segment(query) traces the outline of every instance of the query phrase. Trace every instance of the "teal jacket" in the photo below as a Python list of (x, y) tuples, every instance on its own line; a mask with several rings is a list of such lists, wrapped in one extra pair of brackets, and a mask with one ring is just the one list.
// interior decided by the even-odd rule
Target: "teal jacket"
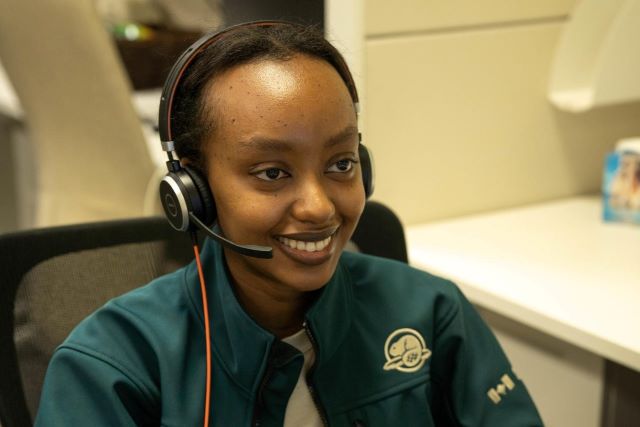
[[(543, 425), (525, 387), (514, 372), (493, 334), (454, 284), (401, 263), (365, 255), (344, 252), (335, 273), (307, 314), (305, 327), (316, 352), (316, 361), (308, 376), (311, 393), (326, 426), (454, 426), (529, 427)], [(205, 347), (202, 309), (196, 267), (192, 264), (111, 301), (82, 322), (56, 351), (48, 369), (35, 426), (202, 426), (205, 379)], [(259, 326), (240, 306), (230, 284), (221, 248), (209, 240), (202, 252), (211, 318), (212, 360), (212, 392), (211, 425), (229, 427), (282, 425), (287, 404), (304, 361), (301, 353)]]

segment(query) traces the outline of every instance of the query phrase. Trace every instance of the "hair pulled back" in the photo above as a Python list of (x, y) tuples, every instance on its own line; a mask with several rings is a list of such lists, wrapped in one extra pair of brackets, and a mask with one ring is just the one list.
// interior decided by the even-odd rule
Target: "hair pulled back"
[(347, 86), (355, 102), (357, 96), (343, 58), (336, 48), (329, 43), (318, 28), (290, 23), (280, 23), (275, 25), (261, 26), (240, 26), (230, 31), (211, 44), (194, 59), (177, 87), (171, 118), (176, 151), (180, 158), (187, 161), (190, 166), (204, 172), (207, 166), (203, 148), (206, 136), (215, 131), (216, 121), (216, 113), (210, 111), (206, 101), (206, 89), (218, 75), (236, 66), (258, 60), (288, 60), (297, 54), (303, 54), (326, 61), (336, 69)]

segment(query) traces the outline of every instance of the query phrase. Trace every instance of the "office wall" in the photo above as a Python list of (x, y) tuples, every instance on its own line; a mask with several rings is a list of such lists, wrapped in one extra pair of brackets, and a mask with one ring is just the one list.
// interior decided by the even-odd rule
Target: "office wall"
[(377, 186), (374, 198), (393, 206), (406, 225), (484, 211), (526, 204), (599, 191), (603, 157), (619, 138), (640, 135), (640, 103), (608, 107), (581, 114), (562, 113), (547, 101), (547, 88), (555, 47), (576, 0), (555, 0), (512, 2), (504, 0), (451, 0), (446, 2), (433, 0), (402, 0), (394, 2), (371, 0), (365, 2), (364, 135), (377, 160)]

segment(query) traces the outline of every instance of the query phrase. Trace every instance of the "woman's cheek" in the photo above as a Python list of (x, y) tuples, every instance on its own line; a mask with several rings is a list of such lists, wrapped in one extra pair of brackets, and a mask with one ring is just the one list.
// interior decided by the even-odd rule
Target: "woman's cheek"
[(339, 209), (347, 219), (357, 222), (364, 208), (365, 202), (366, 201), (363, 183), (361, 179), (355, 179), (345, 187), (341, 188), (341, 191), (336, 192), (336, 201), (339, 206)]
[(238, 237), (248, 234), (272, 234), (273, 229), (286, 218), (286, 203), (283, 198), (273, 194), (258, 194), (251, 192), (246, 192), (229, 188), (230, 192), (226, 192), (225, 196), (219, 198), (221, 205), (219, 211), (220, 223), (225, 231)]

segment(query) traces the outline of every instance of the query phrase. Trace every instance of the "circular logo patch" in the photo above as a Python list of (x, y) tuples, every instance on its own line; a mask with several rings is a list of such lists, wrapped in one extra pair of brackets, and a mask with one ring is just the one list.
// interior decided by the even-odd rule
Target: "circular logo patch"
[(403, 372), (415, 372), (423, 366), (426, 360), (431, 355), (431, 351), (427, 347), (424, 338), (416, 330), (408, 328), (401, 328), (390, 334), (385, 343), (384, 352), (387, 361), (382, 369), (387, 370), (397, 370)]

